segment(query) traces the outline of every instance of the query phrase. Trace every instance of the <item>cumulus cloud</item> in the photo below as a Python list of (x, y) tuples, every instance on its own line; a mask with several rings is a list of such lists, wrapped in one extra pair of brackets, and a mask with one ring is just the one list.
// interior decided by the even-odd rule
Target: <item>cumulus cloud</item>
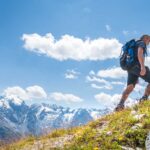
[(102, 92), (102, 93), (97, 94), (94, 96), (96, 100), (100, 103), (101, 103), (105, 106), (106, 106), (110, 105), (111, 101), (111, 95), (107, 94)]
[(88, 39), (84, 40), (70, 35), (63, 35), (60, 39), (56, 40), (54, 36), (50, 33), (49, 33), (44, 36), (35, 33), (33, 34), (23, 34), (22, 39), (24, 42), (24, 48), (29, 51), (34, 52), (38, 54), (47, 56), (58, 60), (61, 61), (70, 59), (71, 60), (81, 61), (82, 60), (92, 60), (94, 61), (99, 60), (103, 60), (115, 58), (118, 58), (122, 44), (116, 39), (110, 39), (102, 38), (92, 39), (94, 40)]
[(47, 95), (43, 88), (39, 86), (29, 86), (31, 87), (27, 87), (26, 90), (28, 92), (26, 92), (29, 97), (32, 98), (36, 99), (47, 98)]
[(18, 86), (10, 87), (8, 87), (8, 88), (4, 90), (3, 95), (4, 95), (9, 98), (18, 98), (24, 100), (39, 99), (43, 99), (47, 98), (47, 95), (43, 88), (39, 86), (35, 85), (36, 86), (32, 86), (25, 88), (27, 89), (24, 89)]
[[(112, 95), (105, 93), (101, 92), (103, 93), (96, 94), (94, 97), (103, 107), (107, 107), (113, 110), (119, 102), (121, 97), (121, 94), (116, 94)], [(135, 104), (136, 103), (138, 102), (132, 99), (133, 98), (128, 98), (126, 101), (125, 105), (129, 107)]]
[(73, 70), (67, 70), (67, 72), (65, 74), (65, 78), (68, 79), (74, 79), (78, 78), (78, 76), (80, 73), (72, 69)]
[(98, 71), (97, 75), (100, 77), (106, 78), (119, 79), (126, 77), (127, 75), (126, 71), (124, 71), (119, 67), (116, 67), (108, 69)]
[(84, 100), (79, 97), (72, 94), (66, 94), (59, 92), (53, 92), (55, 93), (51, 93), (49, 96), (50, 99), (53, 99), (57, 101), (63, 101), (67, 103), (77, 102), (81, 102)]
[(59, 92), (55, 92), (51, 93), (48, 95), (42, 87), (35, 85), (34, 86), (30, 86), (24, 89), (18, 86), (10, 87), (6, 88), (3, 92), (2, 95), (9, 99), (14, 99), (17, 101), (15, 102), (21, 103), (23, 99), (24, 100), (33, 100), (40, 99), (51, 100), (51, 99), (56, 101), (60, 101), (68, 103), (72, 103), (83, 102), (83, 99), (79, 97), (72, 94), (66, 94)]
[(9, 98), (16, 97), (24, 100), (29, 98), (28, 97), (28, 96), (25, 90), (22, 88), (18, 86), (14, 86), (16, 87), (9, 87), (4, 90), (3, 95), (4, 95)]

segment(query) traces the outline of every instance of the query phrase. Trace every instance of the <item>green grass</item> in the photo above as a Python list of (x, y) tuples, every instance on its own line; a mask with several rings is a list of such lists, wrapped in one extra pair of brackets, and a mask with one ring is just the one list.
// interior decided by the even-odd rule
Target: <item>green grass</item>
[[(115, 112), (102, 117), (94, 121), (89, 122), (88, 124), (83, 126), (66, 129), (62, 129), (56, 130), (49, 134), (50, 135), (42, 136), (37, 139), (33, 137), (29, 137), (25, 139), (23, 139), (18, 142), (8, 146), (7, 149), (10, 150), (20, 150), (24, 147), (26, 147), (30, 145), (33, 145), (34, 141), (38, 140), (46, 144), (46, 143), (48, 139), (52, 139), (56, 141), (61, 137), (63, 137), (69, 135), (74, 135), (73, 139), (71, 141), (65, 142), (63, 147), (61, 148), (56, 148), (54, 149), (75, 150), (122, 150), (121, 146), (124, 146), (131, 147), (134, 149), (137, 147), (141, 148), (145, 150), (145, 141), (148, 131), (150, 131), (150, 101), (145, 101), (140, 104), (136, 104), (133, 108), (127, 108), (124, 110), (119, 112)], [(142, 118), (139, 119), (134, 116), (131, 112), (132, 111), (136, 111), (136, 114), (144, 114)], [(49, 149), (45, 147), (43, 150)], [(133, 126), (137, 126), (134, 129)]]

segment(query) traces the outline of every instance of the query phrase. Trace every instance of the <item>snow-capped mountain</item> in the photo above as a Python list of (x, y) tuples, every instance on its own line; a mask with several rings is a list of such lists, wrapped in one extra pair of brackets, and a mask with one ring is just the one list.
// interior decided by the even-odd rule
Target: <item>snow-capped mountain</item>
[(60, 128), (64, 128), (81, 125), (85, 124), (90, 121), (106, 114), (110, 112), (110, 110), (108, 109), (101, 110), (95, 109), (82, 109), (84, 108), (74, 109), (66, 108), (64, 107), (55, 105), (55, 104), (51, 105), (43, 103), (41, 104), (34, 104), (30, 106), (29, 106), (23, 101), (17, 98), (14, 98), (0, 97), (0, 140), (8, 140), (14, 138), (18, 138), (22, 136), (25, 136), (29, 134), (37, 135), (46, 134), (44, 133), (49, 132), (53, 129)]

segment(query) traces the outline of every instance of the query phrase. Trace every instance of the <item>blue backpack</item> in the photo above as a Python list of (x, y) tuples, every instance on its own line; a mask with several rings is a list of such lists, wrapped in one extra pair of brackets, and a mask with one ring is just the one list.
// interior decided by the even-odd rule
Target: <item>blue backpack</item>
[(128, 70), (132, 67), (134, 66), (135, 62), (135, 55), (136, 43), (135, 39), (131, 39), (133, 40), (128, 41), (126, 44), (122, 46), (122, 52), (123, 52), (120, 56), (120, 65), (123, 70)]

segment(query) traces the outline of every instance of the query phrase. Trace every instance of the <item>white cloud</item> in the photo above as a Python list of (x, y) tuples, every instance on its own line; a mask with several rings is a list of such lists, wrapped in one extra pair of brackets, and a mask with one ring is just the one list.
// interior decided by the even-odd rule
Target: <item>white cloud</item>
[(111, 83), (115, 85), (124, 85), (124, 83), (119, 81), (112, 81)]
[(143, 93), (143, 92), (145, 88), (143, 85), (136, 84), (135, 89), (134, 87), (134, 91), (139, 93)]
[(103, 105), (107, 105), (110, 104), (111, 98), (112, 97), (108, 94), (104, 93), (99, 93), (101, 94), (98, 94), (94, 96), (96, 100), (100, 103), (103, 103)]
[[(121, 95), (122, 94), (116, 94), (112, 95), (108, 94), (102, 92), (102, 93), (97, 94), (94, 96), (97, 101), (101, 104), (101, 106), (105, 107), (109, 107), (110, 109), (114, 110), (114, 109), (120, 101)], [(138, 102), (129, 97), (126, 101), (125, 104), (125, 106), (129, 106), (129, 107)]]
[(96, 82), (106, 84), (109, 82), (105, 80), (95, 75), (96, 76), (90, 76), (90, 75), (86, 77), (86, 80), (92, 82)]
[(65, 74), (65, 78), (68, 79), (74, 79), (78, 78), (78, 76), (80, 73), (72, 69), (73, 70), (67, 70), (67, 72)]
[(150, 66), (150, 57), (146, 57), (145, 60), (145, 65)]
[(89, 75), (95, 75), (95, 73), (92, 69), (89, 73)]
[(18, 104), (22, 102), (22, 100), (28, 100), (43, 99), (41, 100), (48, 99), (46, 100), (51, 99), (52, 99), (56, 101), (60, 101), (68, 103), (74, 103), (81, 102), (84, 100), (79, 97), (72, 94), (65, 94), (60, 92), (56, 92), (50, 93), (48, 96), (47, 94), (43, 88), (39, 86), (35, 85), (34, 86), (30, 86), (25, 89), (22, 88), (18, 86), (10, 87), (6, 88), (3, 92), (2, 94), (7, 98), (11, 99), (15, 99), (15, 100)]
[(100, 86), (96, 84), (92, 83), (91, 86), (92, 88), (99, 89), (106, 89), (111, 90), (113, 88), (110, 84), (106, 85)]
[(47, 98), (47, 95), (43, 88), (39, 86), (35, 85), (36, 86), (31, 86), (27, 88), (26, 87), (27, 95), (31, 98), (36, 99)]
[(8, 88), (4, 90), (3, 95), (4, 95), (9, 98), (18, 98), (24, 100), (39, 99), (43, 99), (47, 98), (47, 95), (43, 88), (39, 86), (35, 85), (36, 86), (32, 86), (25, 88), (27, 89), (24, 89), (18, 86), (10, 87), (8, 87)]
[(98, 101), (99, 102), (101, 106), (106, 107), (107, 107), (113, 110), (119, 102), (120, 100), (121, 95), (117, 94), (112, 95), (108, 94), (102, 92), (102, 93), (97, 94), (94, 96), (97, 102)]
[(3, 95), (4, 95), (9, 98), (16, 97), (24, 100), (29, 98), (28, 97), (28, 96), (25, 90), (18, 86), (14, 86), (16, 87), (8, 87), (8, 88), (4, 90)]
[(66, 79), (76, 79), (77, 77), (75, 75), (70, 73), (66, 73), (65, 76)]
[(145, 90), (145, 88), (146, 88), (148, 83), (146, 82), (141, 78), (140, 79), (139, 77), (138, 82), (135, 87), (134, 90), (138, 95), (139, 93), (140, 98), (141, 96), (141, 94), (142, 96)]
[(111, 31), (111, 29), (110, 25), (106, 24), (108, 25), (105, 25), (107, 31)]
[(119, 79), (122, 78), (126, 77), (127, 75), (126, 71), (123, 71), (120, 67), (116, 67), (114, 68), (103, 70), (98, 71), (97, 75), (100, 77), (107, 78)]
[(67, 103), (77, 102), (81, 102), (84, 100), (79, 97), (72, 94), (66, 94), (59, 92), (53, 92), (55, 93), (51, 93), (49, 96), (50, 99), (53, 99), (57, 101), (63, 101)]
[(146, 48), (148, 48), (148, 52), (150, 52), (150, 45)]
[(64, 35), (58, 40), (55, 39), (53, 35), (49, 33), (44, 36), (40, 36), (40, 35), (35, 33), (33, 34), (23, 34), (22, 39), (24, 42), (24, 48), (30, 51), (34, 52), (38, 54), (47, 56), (58, 60), (61, 61), (70, 59), (71, 60), (81, 61), (82, 60), (103, 60), (115, 58), (118, 58), (122, 44), (116, 39), (111, 39), (99, 38), (91, 40), (89, 39), (83, 40), (79, 38), (69, 35)]
[(103, 70), (101, 70), (96, 73), (92, 70), (90, 71), (88, 76), (86, 76), (86, 80), (87, 82), (91, 82), (92, 83), (91, 86), (92, 88), (99, 89), (105, 89), (109, 90), (113, 89), (113, 85), (125, 85), (125, 83), (117, 80), (112, 81), (103, 79), (105, 78), (114, 79), (120, 79), (124, 78), (124, 80), (126, 76), (126, 72), (122, 71), (119, 67), (117, 68), (116, 66), (115, 68)]
[[(88, 76), (86, 77), (86, 81), (90, 82), (94, 82), (98, 83), (98, 84), (92, 83), (91, 86), (92, 88), (99, 89), (104, 89), (111, 90), (113, 88), (109, 81), (107, 81), (97, 76), (94, 71), (90, 71)], [(98, 85), (99, 83), (101, 85)]]

